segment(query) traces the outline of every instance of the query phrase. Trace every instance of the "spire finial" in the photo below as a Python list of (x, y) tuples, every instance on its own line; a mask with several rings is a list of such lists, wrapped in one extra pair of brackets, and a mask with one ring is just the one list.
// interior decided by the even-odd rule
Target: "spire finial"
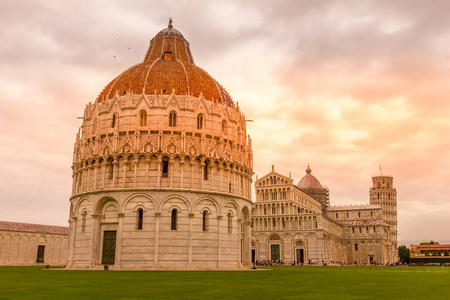
[(380, 174), (382, 177), (382, 172), (381, 163), (380, 166)]
[(274, 171), (274, 165), (272, 165), (272, 171)]
[(173, 24), (172, 18), (170, 18), (169, 21), (168, 28), (173, 28), (172, 22)]

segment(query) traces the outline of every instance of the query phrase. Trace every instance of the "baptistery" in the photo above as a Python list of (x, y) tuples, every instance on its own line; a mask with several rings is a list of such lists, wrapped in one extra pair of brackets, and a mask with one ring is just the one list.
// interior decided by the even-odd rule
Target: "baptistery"
[(251, 141), (246, 132), (246, 120), (238, 105), (215, 79), (194, 63), (189, 43), (170, 21), (169, 26), (158, 33), (151, 41), (143, 61), (127, 69), (106, 85), (94, 102), (86, 105), (81, 127), (76, 137), (73, 158), (73, 183), (70, 201), (68, 269), (238, 269), (251, 267), (251, 244), (250, 235), (251, 213), (252, 152)]

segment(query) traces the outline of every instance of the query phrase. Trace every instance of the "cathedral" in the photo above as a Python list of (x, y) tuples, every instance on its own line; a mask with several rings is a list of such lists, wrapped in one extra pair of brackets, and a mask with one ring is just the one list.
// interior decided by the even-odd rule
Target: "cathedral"
[(360, 265), (393, 263), (398, 261), (397, 238), (397, 194), (393, 184), (393, 176), (372, 176), (372, 186), (369, 193), (369, 205), (329, 206), (329, 190), (320, 184), (319, 180), (313, 175), (310, 166), (306, 170), (306, 174), (295, 186), (293, 178), (276, 173), (272, 165), (272, 171), (255, 182), (256, 196), (256, 202), (253, 207), (252, 219), (253, 223), (252, 234), (252, 258), (257, 261), (282, 262), (290, 264), (356, 264)]

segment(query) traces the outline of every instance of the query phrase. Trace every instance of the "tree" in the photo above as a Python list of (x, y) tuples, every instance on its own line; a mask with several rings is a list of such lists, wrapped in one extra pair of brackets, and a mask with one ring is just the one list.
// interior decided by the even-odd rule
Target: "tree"
[(447, 250), (444, 251), (444, 256), (450, 256), (449, 251)]
[(425, 256), (430, 256), (429, 252), (427, 251), (429, 250), (425, 250)]
[(398, 247), (398, 250), (400, 262), (409, 264), (410, 258), (410, 249), (403, 245)]

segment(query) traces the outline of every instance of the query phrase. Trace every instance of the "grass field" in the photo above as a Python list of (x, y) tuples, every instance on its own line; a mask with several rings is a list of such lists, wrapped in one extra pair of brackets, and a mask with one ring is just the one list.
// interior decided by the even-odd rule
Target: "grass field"
[(309, 267), (281, 266), (249, 271), (71, 271), (54, 269), (44, 270), (40, 267), (0, 267), (0, 299), (156, 299), (216, 299), (220, 298), (233, 299), (301, 299), (384, 299), (394, 297), (398, 299), (450, 299), (450, 267)]

